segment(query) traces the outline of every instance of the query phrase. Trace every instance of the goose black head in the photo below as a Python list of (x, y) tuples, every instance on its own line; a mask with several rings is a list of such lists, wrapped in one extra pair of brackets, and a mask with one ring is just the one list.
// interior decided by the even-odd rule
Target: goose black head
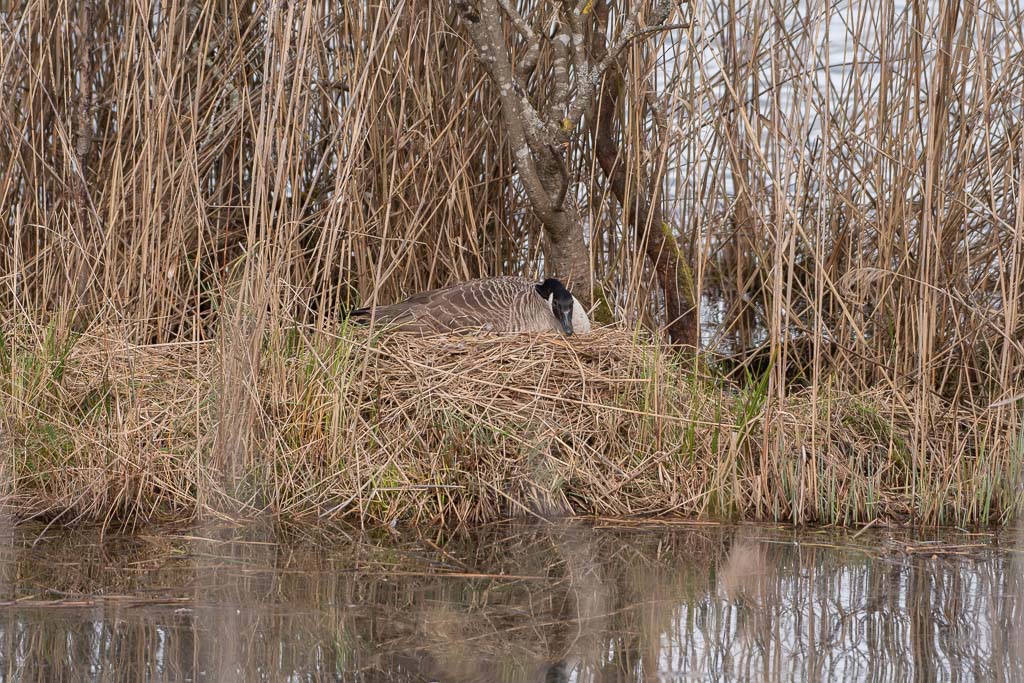
[(550, 301), (553, 314), (567, 336), (571, 336), (574, 330), (572, 321), (574, 300), (571, 294), (559, 280), (554, 278), (547, 278), (535, 287), (539, 295), (546, 300)]

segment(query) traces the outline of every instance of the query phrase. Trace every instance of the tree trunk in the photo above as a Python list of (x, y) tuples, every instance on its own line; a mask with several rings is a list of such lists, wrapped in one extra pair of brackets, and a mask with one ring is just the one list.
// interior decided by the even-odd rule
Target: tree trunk
[[(456, 0), (454, 4), (462, 19), (482, 65), (499, 91), (505, 134), (512, 150), (515, 166), (535, 212), (544, 226), (545, 271), (574, 287), (578, 299), (589, 306), (593, 292), (589, 253), (585, 240), (581, 218), (574, 202), (567, 200), (570, 178), (563, 158), (576, 126), (586, 117), (591, 119), (596, 90), (627, 44), (638, 36), (640, 7), (622, 19), (617, 38), (608, 45), (608, 9), (606, 0), (592, 0), (586, 3), (556, 3), (556, 19), (551, 27), (532, 28), (512, 3), (501, 0)], [(647, 198), (634, 198), (625, 204), (626, 177), (610, 130), (619, 89), (607, 78), (600, 98), (604, 109), (592, 123), (598, 140), (599, 161), (654, 267), (666, 301), (669, 335), (674, 343), (695, 346), (698, 340), (692, 281), (692, 277), (669, 225)], [(549, 35), (551, 48), (550, 82), (546, 107), (536, 108), (527, 93), (530, 77), (537, 65), (540, 45)], [(503, 15), (525, 42), (514, 67), (506, 43)], [(662, 25), (672, 12), (674, 2), (662, 0), (647, 13), (648, 29)], [(588, 55), (583, 31), (593, 9), (598, 24), (591, 32), (591, 49)]]
[[(481, 63), (496, 87), (500, 96), (502, 121), (515, 166), (535, 213), (544, 227), (545, 275), (561, 278), (585, 306), (592, 300), (589, 252), (584, 237), (581, 219), (572, 202), (566, 202), (569, 180), (563, 157), (571, 126), (565, 128), (564, 119), (552, 116), (569, 108), (567, 80), (556, 98), (561, 106), (552, 108), (547, 121), (530, 101), (524, 87), (536, 62), (527, 57), (514, 69), (506, 47), (498, 0), (481, 0), (478, 4), (462, 0), (456, 4)], [(516, 15), (530, 39), (530, 46), (539, 47), (539, 35), (527, 28), (520, 17)], [(564, 82), (568, 73), (564, 60), (557, 71), (559, 80)]]
[(544, 227), (545, 275), (560, 278), (584, 305), (589, 307), (591, 300), (592, 280), (588, 248), (584, 236), (582, 219), (574, 203), (567, 199), (568, 179), (564, 171), (564, 163), (556, 151), (544, 151), (537, 160), (538, 177), (547, 195), (537, 201), (530, 198), (536, 212)]
[[(637, 242), (644, 245), (646, 255), (653, 267), (665, 299), (666, 328), (671, 342), (678, 346), (698, 348), (700, 336), (692, 271), (675, 238), (675, 231), (666, 221), (659, 206), (651, 204), (649, 198), (638, 188), (652, 185), (637, 183), (638, 187), (627, 196), (627, 179), (624, 160), (620, 158), (620, 148), (612, 137), (619, 94), (616, 69), (605, 75), (596, 114), (590, 118), (598, 161), (614, 195), (625, 210), (627, 220), (635, 231)], [(604, 0), (597, 0), (594, 9), (598, 26), (591, 34), (591, 48), (597, 59), (603, 59), (607, 52), (605, 34), (608, 18), (608, 7)]]

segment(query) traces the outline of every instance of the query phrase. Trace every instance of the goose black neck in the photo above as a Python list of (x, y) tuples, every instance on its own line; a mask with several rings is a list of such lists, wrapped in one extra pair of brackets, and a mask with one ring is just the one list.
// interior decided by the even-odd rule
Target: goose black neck
[(571, 296), (561, 281), (555, 278), (548, 278), (534, 287), (539, 295), (545, 299), (547, 299), (553, 295), (558, 299), (565, 297)]

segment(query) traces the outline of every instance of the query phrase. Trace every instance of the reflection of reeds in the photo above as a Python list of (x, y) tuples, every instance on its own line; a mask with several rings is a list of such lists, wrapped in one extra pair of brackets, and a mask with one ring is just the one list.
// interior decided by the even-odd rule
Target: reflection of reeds
[[(535, 271), (542, 260), (539, 226), (519, 189), (494, 94), (447, 5), (384, 2), (228, 5), (189, 0), (167, 5), (28, 0), (0, 15), (0, 446), (14, 442), (8, 485), (25, 510), (113, 516), (170, 507), (176, 512), (257, 509), (320, 511), (355, 505), (370, 519), (400, 512), (415, 486), (419, 519), (485, 517), (493, 511), (716, 512), (848, 522), (904, 513), (928, 523), (986, 521), (1014, 511), (1021, 458), (1020, 396), (1024, 365), (1020, 97), (1024, 61), (1018, 7), (996, 0), (969, 3), (835, 3), (815, 9), (778, 0), (730, 5), (692, 1), (665, 29), (632, 42), (623, 53), (618, 135), (627, 196), (652, 197), (691, 265), (697, 287), (727, 311), (707, 343), (742, 387), (738, 406), (712, 393), (707, 418), (701, 389), (659, 363), (641, 411), (699, 418), (680, 433), (634, 413), (608, 414), (600, 430), (631, 432), (612, 446), (640, 444), (632, 463), (582, 422), (514, 425), (525, 445), (503, 435), (508, 409), (475, 427), (476, 412), (429, 416), (450, 433), (442, 446), (502, 441), (502, 458), (533, 458), (530, 479), (451, 481), (432, 464), (452, 454), (432, 452), (415, 468), (396, 454), (418, 435), (375, 425), (362, 371), (319, 384), (273, 369), (289, 343), (273, 336), (297, 320), (326, 336), (352, 304), (390, 301), (410, 292), (475, 275)], [(585, 215), (599, 297), (620, 320), (662, 328), (661, 299), (638, 239), (593, 163), (592, 141), (579, 134), (565, 163)], [(72, 391), (61, 370), (74, 349), (78, 371), (95, 371)], [(445, 508), (471, 485), (491, 496)], [(633, 495), (639, 486), (670, 493), (656, 504)], [(692, 391), (698, 408), (673, 406), (671, 394)], [(354, 382), (344, 399), (295, 392), (338, 390)], [(521, 3), (530, 19), (547, 16), (543, 3)], [(354, 367), (341, 346), (328, 367)], [(531, 415), (536, 397), (528, 391), (518, 412)], [(840, 54), (819, 49), (826, 28)], [(136, 360), (147, 375), (134, 378), (122, 365)], [(544, 81), (545, 45), (534, 78)], [(288, 440), (319, 433), (318, 444)]]
[(768, 548), (755, 537), (756, 531), (742, 527), (733, 538), (728, 554), (718, 572), (718, 585), (721, 592), (727, 599), (736, 601), (749, 600), (761, 605), (766, 596), (766, 588), (773, 583), (770, 573), (773, 568), (768, 556)]
[(1023, 664), (1016, 643), (1021, 588), (1015, 559), (977, 535), (948, 536), (929, 542), (873, 531), (857, 539), (746, 526), (604, 524), (601, 529), (541, 523), (491, 526), (468, 535), (439, 534), (431, 538), (372, 537), (337, 529), (294, 536), (269, 525), (225, 528), (210, 524), (138, 539), (51, 528), (39, 537), (39, 526), (18, 534), (2, 559), (7, 568), (0, 650), (6, 678), (79, 680), (98, 669), (135, 681), (148, 671), (179, 680), (206, 670), (207, 677), (321, 680), (336, 674), (342, 679), (539, 681), (565, 667), (575, 668), (580, 680), (638, 680), (683, 675), (759, 680), (875, 677), (887, 680), (970, 671), (981, 678), (1019, 673)]

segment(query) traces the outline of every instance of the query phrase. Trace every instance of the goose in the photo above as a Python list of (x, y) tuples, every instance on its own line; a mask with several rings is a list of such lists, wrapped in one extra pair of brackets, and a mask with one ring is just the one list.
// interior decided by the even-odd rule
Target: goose
[(538, 283), (524, 277), (502, 276), (471, 280), (415, 294), (401, 303), (354, 310), (351, 317), (356, 320), (368, 320), (372, 315), (377, 321), (395, 325), (399, 330), (426, 333), (471, 329), (500, 333), (537, 332), (561, 332), (567, 335), (591, 332), (591, 324), (582, 305), (557, 278), (548, 278)]

